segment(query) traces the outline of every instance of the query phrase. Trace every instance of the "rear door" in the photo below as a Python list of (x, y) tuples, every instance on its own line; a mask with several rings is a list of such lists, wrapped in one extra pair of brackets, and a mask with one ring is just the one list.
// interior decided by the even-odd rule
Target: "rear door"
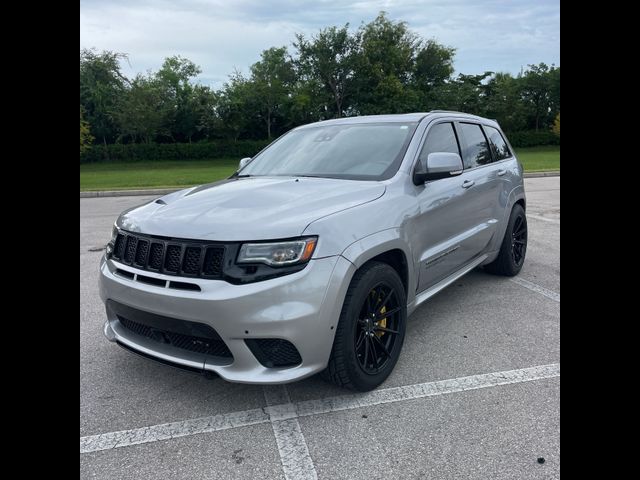
[(466, 190), (465, 207), (462, 213), (464, 219), (463, 223), (469, 228), (461, 233), (460, 250), (457, 258), (461, 266), (475, 257), (486, 251), (493, 236), (497, 230), (498, 222), (502, 217), (503, 207), (499, 206), (505, 202), (503, 183), (495, 157), (483, 128), (479, 123), (459, 121), (455, 124), (460, 140), (464, 170), (459, 183)]

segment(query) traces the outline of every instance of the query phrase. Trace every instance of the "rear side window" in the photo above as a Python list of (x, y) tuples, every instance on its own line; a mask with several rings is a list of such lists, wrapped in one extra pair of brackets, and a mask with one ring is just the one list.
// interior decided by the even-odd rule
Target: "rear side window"
[(486, 132), (489, 138), (489, 141), (493, 150), (497, 160), (501, 160), (506, 159), (512, 156), (510, 150), (501, 134), (496, 128), (490, 127), (485, 127)]
[(430, 153), (439, 152), (444, 152), (460, 154), (458, 145), (453, 125), (454, 124), (450, 123), (442, 123), (434, 125), (430, 130), (419, 157), (420, 162), (425, 162)]
[(487, 140), (479, 124), (460, 123), (459, 127), (462, 133), (462, 156), (464, 164), (464, 168), (467, 169), (491, 163), (493, 159), (489, 148)]

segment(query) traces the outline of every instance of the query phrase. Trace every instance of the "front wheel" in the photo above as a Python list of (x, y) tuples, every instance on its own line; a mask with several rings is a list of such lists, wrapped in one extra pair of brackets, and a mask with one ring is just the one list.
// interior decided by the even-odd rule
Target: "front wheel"
[(508, 276), (514, 276), (518, 274), (523, 266), (526, 253), (528, 236), (527, 223), (525, 212), (523, 208), (520, 204), (515, 204), (512, 210), (500, 250), (497, 259), (483, 268), (491, 273)]
[(403, 284), (396, 271), (386, 263), (370, 262), (356, 272), (347, 292), (340, 317), (328, 366), (322, 375), (326, 379), (340, 386), (359, 391), (366, 391), (374, 389), (388, 377), (397, 362), (403, 342), (406, 328), (406, 296)]

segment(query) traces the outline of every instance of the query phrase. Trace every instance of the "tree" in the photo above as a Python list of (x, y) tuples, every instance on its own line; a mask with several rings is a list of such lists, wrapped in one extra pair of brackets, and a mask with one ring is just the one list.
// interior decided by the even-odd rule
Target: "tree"
[(554, 123), (554, 124), (552, 128), (553, 133), (560, 137), (560, 114), (559, 112), (555, 118)]
[(119, 140), (128, 137), (134, 142), (139, 141), (150, 144), (158, 135), (169, 135), (166, 125), (166, 119), (172, 107), (171, 103), (166, 100), (164, 86), (153, 76), (145, 76), (138, 74), (130, 84), (130, 88), (124, 93), (120, 107), (115, 115), (121, 130)]
[(253, 95), (251, 82), (242, 75), (239, 71), (235, 71), (224, 85), (220, 93), (217, 111), (220, 124), (219, 131), (225, 136), (234, 140), (238, 140), (241, 135), (250, 131), (248, 127), (252, 120), (252, 111), (251, 100)]
[(197, 91), (191, 82), (202, 70), (193, 62), (179, 55), (165, 58), (161, 68), (154, 76), (158, 88), (162, 90), (166, 105), (165, 115), (166, 114), (163, 131), (174, 141), (186, 141), (191, 142), (193, 135), (197, 133), (201, 117), (203, 113), (200, 108), (201, 103), (197, 97), (202, 94), (202, 90)]
[(415, 57), (421, 45), (419, 37), (408, 29), (406, 22), (395, 22), (388, 19), (385, 12), (381, 12), (373, 21), (360, 27), (357, 35), (360, 45), (356, 68), (357, 82), (357, 111), (362, 114), (400, 113), (414, 110), (418, 99), (417, 93), (411, 86), (415, 69)]
[(284, 117), (285, 109), (290, 102), (289, 93), (296, 79), (293, 63), (288, 56), (286, 47), (277, 48), (273, 47), (262, 52), (261, 60), (251, 66), (253, 94), (252, 102), (256, 105), (259, 115), (266, 124), (267, 138), (272, 139), (272, 127), (274, 120), (277, 116)]
[(120, 70), (120, 61), (127, 58), (126, 54), (107, 51), (98, 54), (94, 50), (84, 49), (80, 51), (80, 104), (84, 107), (87, 120), (91, 127), (91, 133), (105, 144), (112, 142), (117, 138), (119, 132), (114, 119), (114, 112), (118, 109), (120, 101), (128, 83), (127, 79), (123, 76)]
[(420, 101), (421, 109), (425, 111), (442, 107), (442, 100), (439, 95), (447, 82), (451, 81), (451, 77), (454, 71), (453, 64), (453, 60), (455, 53), (455, 48), (443, 46), (434, 40), (429, 40), (421, 46), (416, 55), (413, 79), (413, 85), (420, 95)]
[(348, 24), (341, 28), (332, 27), (321, 30), (318, 35), (308, 40), (301, 34), (296, 35), (297, 40), (293, 45), (297, 50), (299, 71), (307, 82), (318, 82), (321, 86), (328, 100), (325, 106), (331, 116), (342, 117), (349, 106), (348, 101), (351, 91), (354, 73), (354, 62), (358, 47), (356, 38), (348, 33)]
[(486, 107), (487, 93), (488, 88), (485, 82), (493, 73), (488, 71), (482, 74), (472, 75), (459, 74), (457, 78), (445, 85), (440, 94), (446, 109), (454, 110), (472, 114), (483, 115)]
[(90, 148), (91, 143), (93, 142), (94, 138), (91, 134), (88, 122), (84, 119), (83, 112), (83, 108), (84, 107), (80, 106), (80, 154), (81, 154)]
[[(528, 69), (521, 78), (522, 92), (522, 98), (527, 106), (533, 121), (533, 125), (536, 131), (543, 125), (549, 121), (551, 108), (551, 96), (550, 92), (552, 83), (551, 78), (556, 67), (552, 65), (551, 70), (544, 62), (537, 65), (528, 65)], [(558, 93), (558, 103), (559, 101), (559, 91)]]
[(526, 113), (520, 95), (520, 91), (519, 80), (515, 78), (509, 73), (497, 73), (490, 78), (486, 84), (485, 91), (486, 96), (483, 100), (483, 114), (487, 117), (496, 119), (504, 130), (511, 132), (521, 130), (526, 127)]

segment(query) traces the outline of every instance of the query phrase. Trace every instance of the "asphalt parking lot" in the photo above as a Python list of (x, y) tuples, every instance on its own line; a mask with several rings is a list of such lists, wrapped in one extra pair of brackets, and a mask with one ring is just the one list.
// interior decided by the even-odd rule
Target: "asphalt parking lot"
[(107, 341), (101, 330), (105, 317), (97, 286), (99, 260), (117, 214), (126, 208), (146, 201), (152, 197), (81, 198), (80, 205), (80, 470), (82, 479), (220, 479), (235, 478), (288, 479), (489, 478), (547, 479), (559, 477), (560, 459), (559, 443), (560, 177), (526, 178), (529, 242), (526, 261), (520, 276), (510, 279), (473, 271), (419, 307), (410, 318), (402, 355), (391, 377), (376, 391), (358, 395), (332, 386), (315, 377), (285, 386), (263, 387), (228, 383), (218, 378), (208, 379), (155, 363), (132, 354)]

